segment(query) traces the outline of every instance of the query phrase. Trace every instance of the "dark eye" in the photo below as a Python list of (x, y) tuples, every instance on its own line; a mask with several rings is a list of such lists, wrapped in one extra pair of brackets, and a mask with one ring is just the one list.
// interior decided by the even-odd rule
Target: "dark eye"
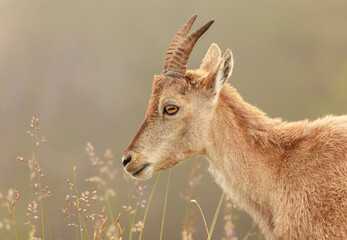
[(164, 114), (171, 115), (173, 115), (177, 113), (179, 109), (177, 106), (173, 105), (168, 105), (164, 107)]

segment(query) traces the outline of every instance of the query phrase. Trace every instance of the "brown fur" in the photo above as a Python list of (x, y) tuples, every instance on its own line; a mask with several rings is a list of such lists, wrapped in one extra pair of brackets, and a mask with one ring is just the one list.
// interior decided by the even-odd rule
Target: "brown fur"
[[(208, 158), (211, 164), (210, 170), (217, 182), (231, 197), (233, 201), (252, 216), (267, 237), (271, 239), (347, 239), (347, 115), (338, 117), (330, 116), (311, 122), (306, 120), (297, 122), (288, 123), (278, 119), (272, 119), (255, 107), (245, 102), (234, 88), (225, 83), (231, 73), (233, 65), (231, 51), (227, 50), (222, 58), (217, 45), (213, 44), (206, 55), (200, 69), (187, 71), (184, 79), (167, 79), (161, 75), (154, 78), (152, 95), (144, 122), (125, 151), (123, 157), (131, 156), (131, 160), (125, 167), (127, 172), (137, 178), (149, 178), (154, 172), (170, 168), (185, 159), (197, 154), (203, 154)], [(178, 106), (179, 110), (174, 116), (168, 116), (163, 113), (164, 106), (169, 103)]]
[(266, 235), (272, 239), (347, 239), (347, 116), (337, 117), (330, 116), (311, 122), (305, 121), (293, 123), (288, 123), (268, 118), (261, 112), (243, 101), (232, 87), (225, 85), (221, 92), (217, 109), (212, 125), (211, 136), (213, 142), (220, 143), (209, 149), (206, 154), (212, 163), (211, 167), (218, 182), (231, 196), (234, 202), (238, 204), (252, 216)]

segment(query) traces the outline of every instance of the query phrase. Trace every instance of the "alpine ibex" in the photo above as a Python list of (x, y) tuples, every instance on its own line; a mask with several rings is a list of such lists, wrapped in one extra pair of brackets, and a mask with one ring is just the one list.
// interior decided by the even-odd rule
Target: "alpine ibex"
[(173, 39), (166, 55), (163, 73), (154, 77), (152, 94), (144, 121), (125, 151), (122, 159), (126, 172), (135, 178), (144, 179), (148, 178), (155, 172), (167, 169), (194, 155), (201, 154), (206, 156), (211, 163), (210, 170), (217, 182), (236, 204), (250, 214), (266, 236), (271, 239), (347, 239), (347, 116), (328, 116), (311, 122), (307, 120), (295, 122), (285, 122), (280, 119), (272, 119), (260, 110), (244, 101), (235, 89), (226, 83), (232, 72), (233, 66), (232, 52), (228, 49), (222, 57), (219, 47), (213, 43), (205, 55), (199, 70), (186, 70), (188, 58), (197, 40), (212, 25), (212, 20), (189, 35), (188, 33), (197, 16), (193, 16), (179, 31)]

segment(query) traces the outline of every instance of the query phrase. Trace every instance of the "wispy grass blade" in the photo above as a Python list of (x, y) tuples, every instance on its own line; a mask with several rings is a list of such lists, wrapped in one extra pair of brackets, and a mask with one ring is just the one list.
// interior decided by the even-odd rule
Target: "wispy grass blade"
[(74, 180), (76, 196), (77, 209), (79, 224), (80, 231), (81, 237), (81, 239), (85, 239), (83, 237), (83, 232), (81, 231), (83, 228), (81, 218), (82, 218), (79, 210), (79, 200), (77, 187), (77, 183), (76, 168), (74, 159), (72, 159), (73, 163), (73, 168)]
[(15, 235), (16, 240), (19, 240), (18, 232), (17, 227), (16, 227), (14, 222), (12, 218), (11, 219), (11, 224), (13, 231)]
[[(41, 183), (41, 175), (42, 174), (38, 173), (38, 185), (40, 197), (40, 209), (41, 217), (42, 235), (42, 239), (44, 240), (45, 238), (44, 218), (43, 205), (43, 197)], [(38, 151), (36, 146), (36, 154), (37, 155), (33, 154), (33, 163), (36, 159), (37, 165), (39, 165)], [(37, 143), (37, 138), (36, 141)]]
[(213, 221), (211, 225), (210, 230), (208, 234), (208, 240), (210, 240), (214, 229), (217, 218), (222, 204), (225, 194), (223, 191), (223, 194), (222, 194), (214, 216)]
[(111, 222), (115, 222), (115, 220), (112, 209), (109, 198), (109, 194), (108, 194), (106, 189), (104, 185), (103, 187), (104, 199), (105, 199), (106, 207), (108, 211), (108, 213), (111, 219)]
[[(33, 116), (31, 121), (32, 123), (31, 125), (34, 130), (35, 133), (32, 135), (33, 137), (35, 149), (34, 147), (34, 153), (32, 153), (32, 160), (37, 163), (37, 167), (39, 168), (39, 156), (38, 152), (39, 142), (40, 142), (38, 138), (37, 132), (38, 132), (40, 128), (38, 127), (39, 123), (39, 119)], [(41, 217), (42, 235), (42, 239), (44, 240), (45, 238), (44, 215), (43, 208), (44, 210), (43, 201), (43, 196), (41, 182), (41, 173), (39, 172), (37, 173), (38, 179), (38, 186), (40, 198), (40, 209)]]
[(191, 203), (195, 203), (197, 206), (200, 212), (203, 219), (203, 220), (205, 227), (207, 235), (209, 234), (209, 232), (206, 221), (204, 214), (199, 204), (196, 200), (192, 199), (191, 202)]
[[(143, 220), (143, 224), (145, 227), (145, 223), (148, 211), (153, 195), (154, 192), (158, 182), (161, 172), (159, 172), (156, 180), (151, 193), (150, 196), (145, 212)], [(139, 240), (141, 240), (143, 232), (142, 230), (139, 237)]]
[[(193, 225), (195, 223), (191, 222), (191, 205), (188, 200), (186, 207), (184, 224), (184, 228), (189, 228), (189, 225)], [(195, 157), (194, 160), (192, 169), (190, 174), (189, 181), (190, 182), (194, 182), (194, 178), (195, 179), (200, 176), (196, 176), (198, 171), (200, 167), (198, 163), (198, 157)], [(189, 184), (188, 192), (186, 197), (190, 200), (193, 194), (194, 188), (197, 184)]]
[(171, 174), (171, 170), (170, 168), (169, 172), (167, 184), (166, 189), (165, 199), (164, 206), (163, 214), (162, 219), (161, 229), (160, 236), (160, 240), (162, 240), (163, 231), (164, 225), (165, 216), (167, 203), (168, 193), (170, 182)]
[[(136, 214), (137, 211), (135, 209), (135, 213), (133, 215), (129, 214), (129, 235), (128, 239), (131, 240), (132, 240), (132, 233), (133, 235), (132, 226), (134, 225)], [(129, 204), (130, 207), (132, 200), (131, 196), (132, 194), (135, 190), (138, 182), (136, 181), (135, 181), (131, 189), (128, 194)], [(137, 206), (136, 207), (137, 209)]]
[(14, 221), (13, 217), (14, 218), (13, 214), (14, 214), (13, 208), (13, 204), (11, 208), (9, 202), (6, 202), (7, 208), (10, 216), (11, 226), (11, 231), (13, 231), (15, 235), (16, 239), (17, 240), (19, 240), (17, 230), (15, 227)]

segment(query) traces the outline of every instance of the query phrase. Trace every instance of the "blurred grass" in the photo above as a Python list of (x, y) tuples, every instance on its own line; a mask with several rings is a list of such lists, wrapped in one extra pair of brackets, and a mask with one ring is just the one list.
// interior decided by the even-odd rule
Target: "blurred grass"
[[(33, 154), (29, 157), (18, 156), (17, 159), (29, 169), (30, 181), (29, 187), (30, 195), (24, 197), (28, 202), (18, 201), (23, 197), (17, 189), (10, 189), (6, 196), (0, 192), (0, 202), (3, 207), (7, 207), (8, 215), (1, 215), (0, 228), (3, 239), (50, 239), (58, 234), (55, 229), (50, 227), (50, 217), (46, 209), (51, 209), (55, 217), (60, 212), (60, 219), (65, 218), (65, 239), (97, 240), (104, 239), (127, 239), (131, 240), (137, 238), (141, 240), (144, 232), (150, 232), (156, 227), (146, 224), (146, 218), (153, 219), (148, 211), (161, 174), (159, 173), (148, 198), (146, 192), (147, 186), (137, 181), (131, 181), (129, 176), (124, 174), (119, 180), (133, 183), (133, 187), (128, 190), (128, 204), (115, 210), (111, 209), (111, 197), (115, 201), (120, 201), (116, 196), (116, 190), (112, 186), (112, 182), (119, 174), (114, 165), (112, 152), (107, 149), (102, 159), (98, 156), (93, 145), (88, 142), (85, 149), (91, 163), (97, 174), (85, 179), (89, 186), (90, 190), (79, 190), (77, 169), (74, 158), (72, 162), (73, 181), (65, 180), (69, 191), (65, 196), (65, 206), (47, 203), (48, 199), (53, 196), (49, 186), (44, 184), (49, 177), (41, 166), (39, 160), (39, 147), (46, 142), (46, 138), (41, 136), (40, 119), (32, 117), (30, 128), (27, 132), (33, 140)], [(201, 176), (198, 172), (201, 166), (197, 163), (198, 158), (195, 159), (188, 182), (188, 187), (181, 197), (189, 205), (194, 202), (199, 210), (205, 226), (207, 239), (211, 239), (219, 212), (223, 203), (224, 193), (222, 194), (215, 212), (210, 228), (208, 228), (205, 215), (198, 201), (192, 198), (194, 188), (200, 184)], [(196, 228), (196, 213), (188, 206), (185, 214), (186, 218), (182, 225), (181, 239), (186, 240), (195, 239), (195, 233), (203, 231)], [(160, 230), (160, 239), (169, 233), (163, 232), (171, 174), (170, 169), (166, 186), (165, 197)], [(225, 229), (225, 236), (232, 234), (233, 239), (237, 239), (237, 233), (230, 216), (233, 209), (229, 207), (229, 211), (224, 215), (228, 217), (225, 224), (232, 224), (232, 228)], [(122, 228), (120, 219), (121, 213), (128, 215), (128, 226)], [(19, 206), (27, 206), (26, 211), (19, 211), (15, 209)], [(16, 219), (24, 219), (25, 223), (21, 225)], [(64, 196), (54, 196), (63, 200)], [(124, 232), (128, 228), (128, 235)], [(229, 201), (225, 201), (227, 207)], [(145, 212), (140, 210), (145, 208)], [(118, 215), (117, 221), (114, 219)], [(143, 220), (138, 220), (141, 216)]]

